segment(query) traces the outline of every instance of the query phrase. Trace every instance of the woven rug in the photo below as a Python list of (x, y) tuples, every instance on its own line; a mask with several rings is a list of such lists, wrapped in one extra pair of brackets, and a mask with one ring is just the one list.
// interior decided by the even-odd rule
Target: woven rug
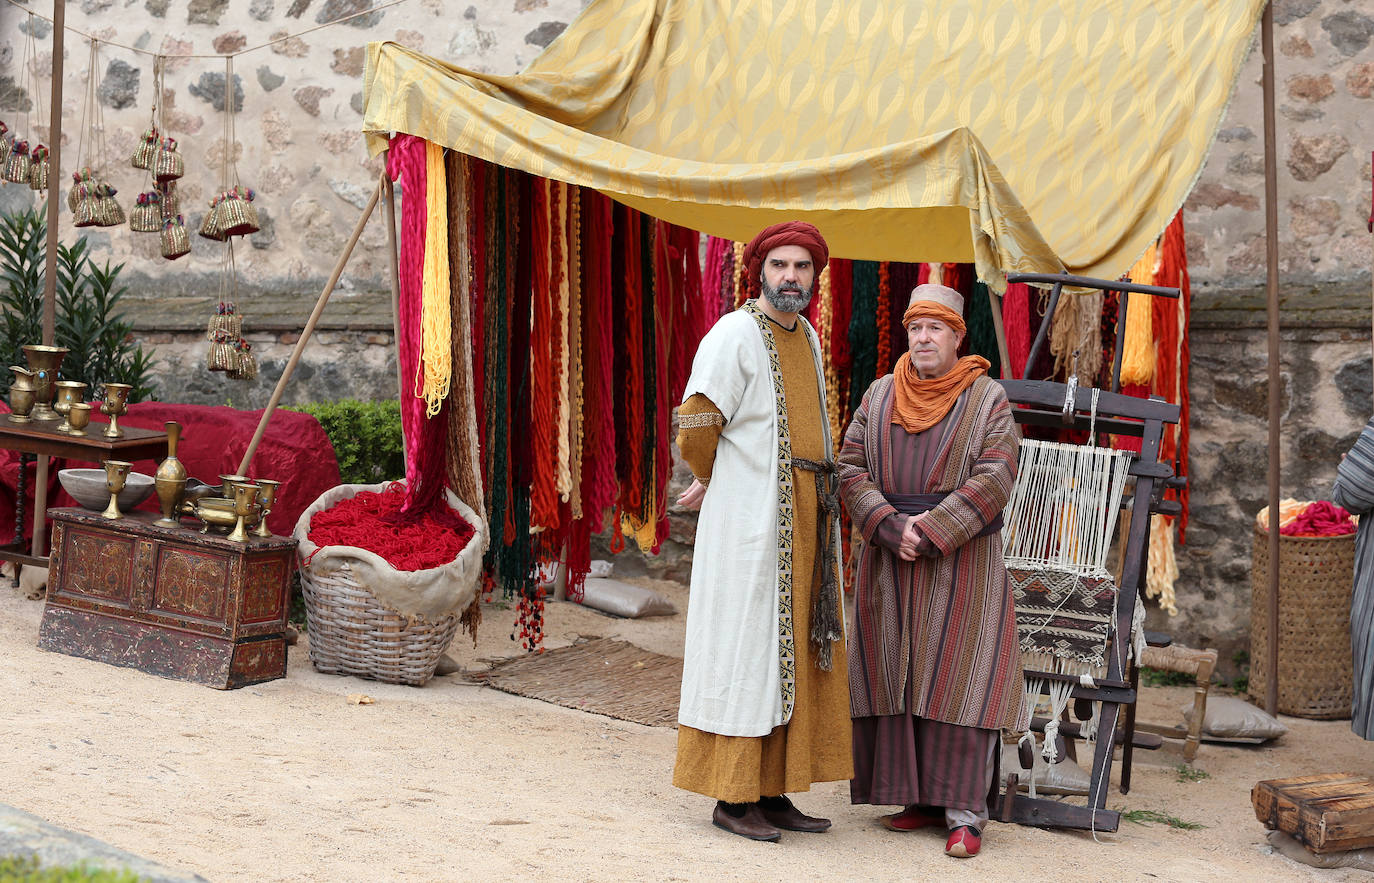
[(1110, 577), (1080, 576), (1048, 568), (1031, 570), (1008, 566), (1007, 573), (1012, 589), (1022, 652), (1028, 656), (1040, 654), (1097, 668), (1105, 665), (1107, 645), (1112, 623), (1117, 588)]
[(485, 671), (467, 673), (466, 678), (502, 691), (567, 707), (652, 726), (676, 726), (682, 671), (682, 660), (645, 650), (627, 642), (610, 638), (598, 638), (537, 654), (531, 654), (500, 661)]

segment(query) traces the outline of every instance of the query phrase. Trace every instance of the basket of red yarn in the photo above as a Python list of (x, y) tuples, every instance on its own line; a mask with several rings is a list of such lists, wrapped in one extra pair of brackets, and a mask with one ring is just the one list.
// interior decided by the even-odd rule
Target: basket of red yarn
[(406, 489), (401, 481), (372, 485), (342, 485), (325, 492), (300, 517), (295, 528), (306, 613), (309, 656), (314, 667), (321, 672), (363, 677), (390, 683), (421, 685), (431, 678), (439, 660), (477, 599), (488, 534), (484, 521), (450, 491), (445, 491), (445, 506), (417, 515), (400, 515)]

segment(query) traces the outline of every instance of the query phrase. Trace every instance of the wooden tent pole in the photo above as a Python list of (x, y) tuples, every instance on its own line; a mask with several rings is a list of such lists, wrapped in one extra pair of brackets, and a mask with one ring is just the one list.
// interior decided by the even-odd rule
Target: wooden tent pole
[(1268, 477), (1269, 521), (1268, 542), (1269, 560), (1267, 602), (1266, 710), (1271, 714), (1277, 713), (1279, 655), (1279, 595), (1280, 549), (1278, 523), (1280, 488), (1281, 401), (1279, 300), (1278, 293), (1278, 241), (1275, 82), (1272, 0), (1264, 8), (1262, 22), (1263, 71), (1262, 76), (1265, 155), (1265, 199), (1267, 270), (1268, 356)]
[[(42, 324), (42, 344), (52, 346), (55, 340), (55, 300), (57, 249), (60, 234), (59, 183), (62, 179), (61, 159), (64, 41), (65, 0), (53, 0), (53, 50), (50, 116), (48, 139), (50, 150), (46, 213), (46, 245)], [(37, 472), (34, 490), (34, 514), (31, 553), (41, 557), (46, 537), (46, 518), (49, 457), (39, 454), (37, 458)]]
[(313, 310), (277, 383), (236, 473), (247, 477), (250, 463), (263, 436), (268, 422), (279, 402), (307, 343), (358, 240), (377, 203), (382, 189), (379, 185), (373, 192), (339, 258), (332, 273), (315, 305)]
[(1012, 378), (1013, 370), (1010, 364), (1007, 342), (1002, 317), (1000, 298), (992, 291), (991, 287), (987, 287), (987, 293), (994, 329), (1001, 366), (1003, 378)]

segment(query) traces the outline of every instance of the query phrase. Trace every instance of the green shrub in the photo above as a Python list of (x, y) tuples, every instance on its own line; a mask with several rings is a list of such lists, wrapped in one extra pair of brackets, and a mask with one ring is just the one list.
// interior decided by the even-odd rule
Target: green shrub
[[(58, 243), (54, 343), (70, 350), (60, 368), (61, 378), (88, 383), (93, 398), (96, 385), (107, 381), (131, 384), (130, 402), (153, 398), (152, 356), (133, 340), (133, 325), (116, 309), (127, 289), (117, 284), (124, 264), (99, 266), (91, 261), (85, 236), (72, 245)], [(46, 230), (45, 210), (30, 210), (0, 217), (0, 365), (26, 365), (22, 345), (41, 343)], [(7, 371), (0, 375), (0, 387), (7, 392), (13, 376)]]
[(318, 420), (331, 442), (339, 465), (342, 484), (372, 484), (404, 477), (403, 441), (399, 402), (395, 400), (376, 402), (344, 400), (336, 402), (313, 402), (288, 409), (311, 414)]
[(79, 865), (75, 866), (41, 866), (35, 856), (9, 856), (0, 858), (0, 883), (139, 883), (141, 878), (126, 870), (110, 870)]

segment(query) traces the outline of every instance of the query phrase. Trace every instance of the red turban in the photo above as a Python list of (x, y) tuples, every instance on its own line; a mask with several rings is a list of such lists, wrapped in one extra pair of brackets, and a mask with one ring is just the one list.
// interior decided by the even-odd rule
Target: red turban
[(829, 256), (828, 246), (816, 226), (803, 221), (790, 221), (769, 226), (759, 233), (746, 247), (743, 254), (745, 286), (748, 297), (757, 297), (761, 291), (760, 280), (763, 261), (767, 254), (778, 247), (796, 245), (805, 248), (811, 255), (816, 280), (827, 264)]

